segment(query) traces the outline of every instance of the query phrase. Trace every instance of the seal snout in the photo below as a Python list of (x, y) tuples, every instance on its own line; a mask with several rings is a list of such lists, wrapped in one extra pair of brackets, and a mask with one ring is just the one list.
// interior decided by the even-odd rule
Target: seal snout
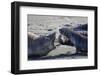
[(66, 30), (64, 29), (66, 28), (63, 28), (59, 29), (59, 32), (62, 34), (64, 34)]

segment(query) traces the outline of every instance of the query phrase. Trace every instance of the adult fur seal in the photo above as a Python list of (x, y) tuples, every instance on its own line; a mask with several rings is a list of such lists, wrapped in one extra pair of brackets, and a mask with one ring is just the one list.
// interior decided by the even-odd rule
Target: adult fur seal
[(63, 35), (68, 37), (71, 42), (72, 44), (73, 42), (73, 44), (76, 48), (78, 53), (79, 52), (87, 52), (87, 37), (77, 32), (67, 28), (63, 28), (58, 30), (61, 32), (59, 33), (63, 34)]
[(51, 33), (53, 34), (49, 34), (48, 36), (41, 36), (34, 40), (32, 36), (28, 35), (28, 57), (30, 58), (33, 57), (31, 58), (36, 58), (47, 55), (49, 52), (55, 48), (54, 43), (55, 37), (55, 33)]

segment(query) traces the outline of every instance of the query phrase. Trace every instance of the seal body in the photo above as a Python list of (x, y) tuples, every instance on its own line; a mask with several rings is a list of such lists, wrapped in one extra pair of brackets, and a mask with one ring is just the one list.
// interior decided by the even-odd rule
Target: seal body
[(28, 36), (28, 56), (31, 57), (35, 57), (33, 58), (38, 57), (45, 56), (47, 54), (52, 50), (55, 48), (54, 43), (55, 37), (55, 33), (51, 33), (53, 34), (49, 34), (48, 36), (41, 36), (34, 40), (33, 37)]
[(87, 37), (83, 35), (82, 35), (79, 33), (70, 29), (66, 28), (61, 28), (63, 29), (59, 29), (60, 33), (67, 37), (68, 37), (72, 44), (76, 47), (78, 53), (78, 51), (84, 52), (87, 52), (87, 46), (88, 42), (87, 41)]

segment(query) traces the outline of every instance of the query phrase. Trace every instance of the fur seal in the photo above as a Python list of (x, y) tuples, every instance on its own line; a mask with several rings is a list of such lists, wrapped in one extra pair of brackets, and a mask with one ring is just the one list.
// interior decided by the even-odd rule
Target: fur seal
[(55, 48), (54, 43), (55, 37), (55, 33), (51, 33), (53, 34), (49, 34), (48, 36), (42, 36), (38, 37), (35, 39), (34, 40), (32, 36), (28, 36), (28, 57), (31, 58), (29, 57), (36, 58), (47, 55), (49, 52)]
[(59, 29), (60, 33), (67, 37), (68, 37), (71, 42), (71, 44), (72, 42), (75, 47), (76, 47), (78, 53), (79, 52), (87, 52), (87, 43), (88, 45), (87, 37), (81, 34), (76, 31), (74, 31), (70, 29), (66, 28), (61, 28), (63, 29)]

